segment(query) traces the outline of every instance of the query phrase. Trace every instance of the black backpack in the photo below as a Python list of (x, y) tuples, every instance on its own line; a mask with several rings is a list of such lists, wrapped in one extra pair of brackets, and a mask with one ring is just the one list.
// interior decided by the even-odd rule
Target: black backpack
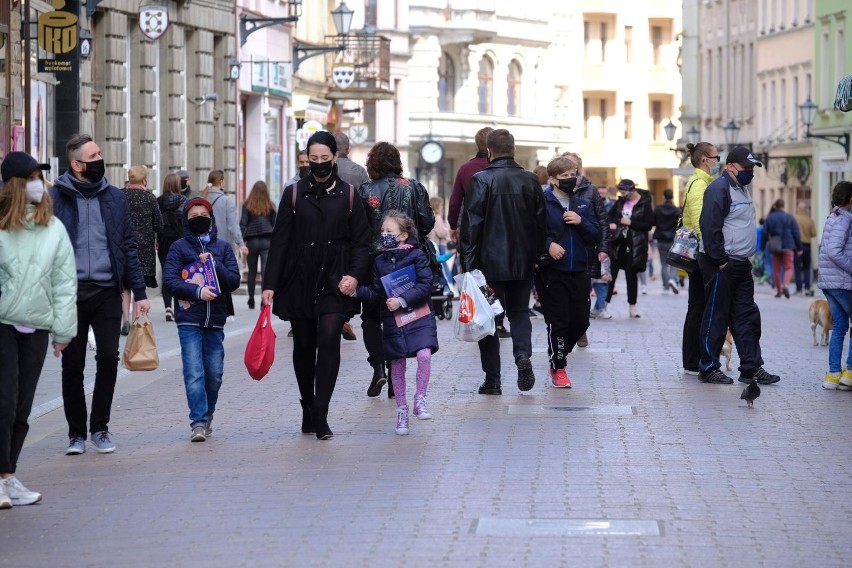
[(179, 209), (162, 212), (163, 228), (159, 236), (160, 242), (165, 245), (169, 245), (183, 237), (184, 233), (182, 213), (179, 207)]

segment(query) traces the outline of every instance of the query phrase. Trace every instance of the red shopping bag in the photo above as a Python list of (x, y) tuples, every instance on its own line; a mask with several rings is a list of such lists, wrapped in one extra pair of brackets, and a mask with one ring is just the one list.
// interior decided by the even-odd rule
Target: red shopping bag
[(274, 361), (274, 355), (276, 335), (271, 325), (271, 305), (267, 304), (261, 307), (260, 315), (254, 330), (246, 346), (244, 361), (249, 374), (252, 378), (259, 381), (268, 373)]

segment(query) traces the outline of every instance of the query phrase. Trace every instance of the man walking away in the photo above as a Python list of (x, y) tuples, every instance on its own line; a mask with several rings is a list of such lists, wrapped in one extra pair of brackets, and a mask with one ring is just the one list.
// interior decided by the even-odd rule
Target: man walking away
[(673, 275), (673, 271), (666, 261), (668, 254), (673, 242), (677, 226), (681, 213), (681, 209), (673, 204), (673, 189), (665, 189), (663, 193), (665, 201), (654, 209), (654, 239), (657, 243), (661, 268), (661, 277), (664, 295), (668, 294), (669, 289), (675, 294), (680, 293)]
[[(463, 264), (466, 270), (480, 269), (504, 307), (510, 323), (514, 357), (518, 372), (518, 389), (528, 392), (534, 385), (535, 379), (531, 362), (531, 327), (528, 306), (536, 260), (546, 253), (545, 241), (547, 231), (544, 196), (536, 175), (522, 168), (514, 159), (515, 148), (514, 139), (509, 130), (499, 129), (487, 134), (486, 145), (490, 165), (471, 179), (470, 189), (466, 197), (461, 233)], [(501, 372), (499, 339), (495, 336), (488, 336), (479, 342), (482, 368), (486, 378), (479, 388), (479, 394), (501, 395)]]

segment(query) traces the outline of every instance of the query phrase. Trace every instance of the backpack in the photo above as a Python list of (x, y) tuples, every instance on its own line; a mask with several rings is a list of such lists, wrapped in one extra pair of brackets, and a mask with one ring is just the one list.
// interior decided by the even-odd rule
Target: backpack
[(163, 227), (159, 235), (160, 242), (164, 245), (169, 245), (183, 237), (184, 234), (182, 212), (178, 209), (176, 210), (166, 211), (162, 212)]

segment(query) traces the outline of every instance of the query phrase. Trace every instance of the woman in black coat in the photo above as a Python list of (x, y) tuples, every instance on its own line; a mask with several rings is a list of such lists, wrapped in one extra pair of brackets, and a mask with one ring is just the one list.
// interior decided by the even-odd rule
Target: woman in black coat
[(611, 242), (610, 246), (612, 279), (610, 283), (606, 301), (607, 305), (610, 303), (619, 269), (625, 271), (630, 318), (640, 317), (636, 307), (638, 284), (638, 273), (646, 271), (648, 257), (648, 233), (654, 225), (654, 218), (652, 202), (649, 192), (636, 188), (634, 182), (625, 178), (616, 186), (625, 194), (616, 201), (609, 214)]
[(358, 284), (368, 279), (370, 231), (363, 203), (351, 187), (337, 177), (335, 166), (336, 143), (330, 133), (321, 130), (310, 137), (307, 147), (311, 174), (285, 190), (280, 203), (264, 277), (262, 299), (263, 306), (272, 302), (274, 314), (291, 321), (294, 337), (293, 364), (300, 392), (303, 411), (302, 433), (315, 433), (318, 439), (329, 439), (333, 435), (327, 423), (328, 406), (336, 383), (340, 362), (340, 331), (344, 322), (359, 311), (359, 301), (352, 297)]

